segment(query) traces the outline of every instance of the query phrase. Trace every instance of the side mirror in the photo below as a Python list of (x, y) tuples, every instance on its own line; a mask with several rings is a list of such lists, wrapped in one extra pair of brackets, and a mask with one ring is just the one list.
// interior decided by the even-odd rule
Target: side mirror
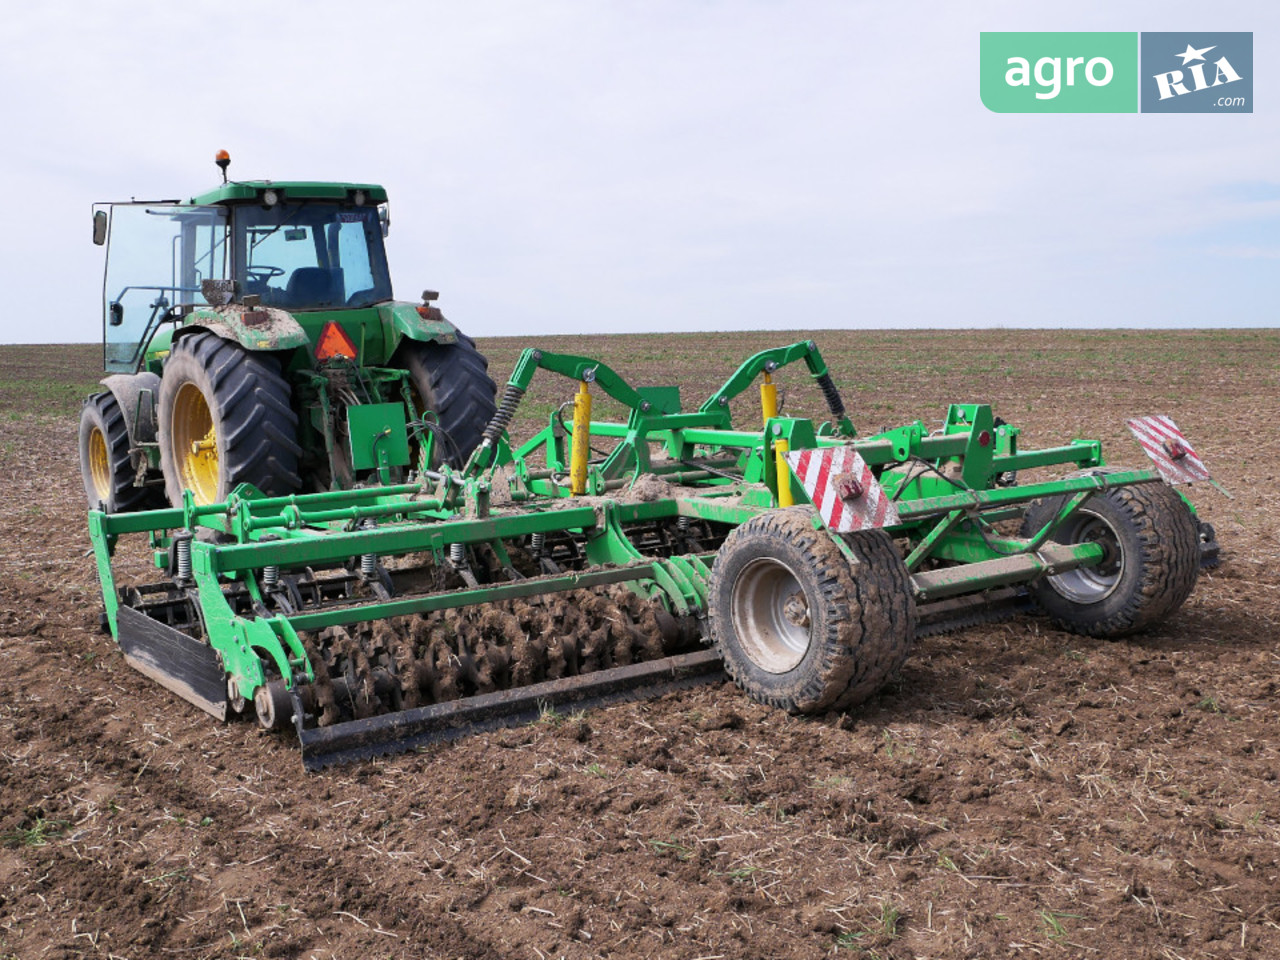
[(122, 304), (118, 301), (114, 301), (109, 304), (109, 324), (112, 326), (118, 326), (122, 325), (124, 317), (124, 309)]
[(377, 209), (377, 214), (381, 229), (382, 235), (385, 239), (389, 235), (390, 223), (389, 203), (381, 203)]
[(94, 211), (93, 220), (93, 241), (95, 245), (102, 245), (106, 242), (108, 223), (108, 216), (105, 210)]

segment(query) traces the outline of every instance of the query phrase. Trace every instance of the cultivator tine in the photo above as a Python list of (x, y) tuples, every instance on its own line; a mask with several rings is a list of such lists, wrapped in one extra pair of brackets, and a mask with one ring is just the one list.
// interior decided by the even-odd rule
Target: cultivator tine
[(537, 721), (542, 714), (576, 711), (643, 697), (651, 697), (725, 679), (719, 655), (711, 649), (613, 669), (596, 674), (584, 674), (329, 726), (299, 730), (304, 766), (312, 771), (336, 764), (417, 750), (433, 743), (448, 742), (480, 732)]

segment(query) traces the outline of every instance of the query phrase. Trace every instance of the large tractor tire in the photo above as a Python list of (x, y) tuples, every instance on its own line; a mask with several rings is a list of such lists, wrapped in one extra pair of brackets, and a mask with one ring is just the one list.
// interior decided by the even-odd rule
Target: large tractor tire
[(870, 698), (903, 665), (914, 639), (915, 613), (907, 570), (891, 539), (881, 530), (850, 535), (846, 541), (858, 558), (852, 566), (827, 532), (813, 529), (811, 508), (797, 507), (762, 514), (735, 529), (721, 546), (707, 586), (711, 635), (729, 675), (754, 699), (796, 714), (848, 709)]
[(137, 469), (130, 454), (130, 443), (124, 415), (114, 395), (108, 391), (90, 396), (82, 410), (79, 431), (79, 451), (83, 482), (89, 507), (111, 513), (129, 512), (152, 506), (156, 499), (153, 488), (134, 486)]
[(472, 338), (460, 333), (455, 344), (426, 343), (407, 340), (398, 348), (391, 365), (410, 371), (415, 403), (419, 404), (418, 415), (429, 409), (434, 412), (441, 429), (435, 440), (435, 462), (460, 467), (479, 444), (484, 430), (496, 412), (496, 385), (487, 373), (488, 361), (476, 348)]
[[(1050, 538), (1065, 545), (1094, 541), (1104, 546), (1101, 562), (1037, 580), (1031, 587), (1032, 596), (1057, 627), (1074, 633), (1103, 638), (1114, 638), (1141, 631), (1167, 618), (1182, 605), (1196, 584), (1200, 560), (1200, 538), (1196, 520), (1175, 490), (1163, 484), (1152, 483), (1110, 489), (1094, 494)], [(1024, 516), (1022, 535), (1033, 536), (1061, 509), (1065, 499), (1056, 497), (1035, 502)]]
[(302, 484), (298, 471), (297, 417), (290, 405), (290, 388), (280, 371), (278, 360), (270, 355), (251, 353), (239, 345), (207, 332), (199, 332), (175, 341), (163, 370), (158, 405), (158, 437), (167, 496), (171, 504), (181, 506), (184, 488), (192, 491), (197, 504), (222, 502), (239, 483), (249, 482), (267, 495), (284, 495), (297, 491)]

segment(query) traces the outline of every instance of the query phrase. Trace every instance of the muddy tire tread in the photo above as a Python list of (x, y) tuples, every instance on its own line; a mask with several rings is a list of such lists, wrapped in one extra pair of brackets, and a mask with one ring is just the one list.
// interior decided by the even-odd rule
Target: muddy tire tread
[(302, 487), (297, 463), (302, 450), (296, 439), (299, 418), (290, 405), (291, 388), (281, 373), (279, 360), (272, 355), (253, 353), (212, 333), (200, 332), (182, 338), (174, 342), (161, 379), (158, 436), (168, 501), (176, 506), (182, 503), (182, 484), (172, 457), (170, 413), (174, 396), (183, 383), (192, 382), (203, 390), (217, 429), (219, 459), (222, 464), (221, 499), (241, 482), (251, 483), (265, 494), (273, 496), (289, 494)]
[[(1038, 606), (1048, 614), (1054, 626), (1078, 634), (1101, 638), (1116, 638), (1143, 631), (1167, 618), (1183, 604), (1196, 585), (1200, 564), (1199, 530), (1190, 511), (1175, 491), (1162, 483), (1112, 488), (1094, 496), (1106, 499), (1117, 515), (1117, 519), (1128, 526), (1132, 544), (1139, 553), (1133, 560), (1139, 564), (1137, 575), (1129, 585), (1122, 580), (1118, 591), (1097, 604), (1077, 605), (1058, 594), (1046, 579), (1032, 584), (1031, 593)], [(1040, 529), (1062, 505), (1060, 497), (1034, 503), (1024, 518), (1023, 534), (1028, 536)]]
[[(798, 715), (853, 707), (871, 697), (903, 665), (914, 635), (914, 612), (906, 571), (892, 541), (881, 530), (850, 536), (847, 542), (858, 559), (856, 577), (847, 558), (825, 530), (814, 530), (809, 507), (794, 507), (765, 513), (736, 528), (725, 541), (708, 582), (709, 631), (731, 678), (756, 700)], [(821, 611), (809, 610), (820, 623), (803, 662), (786, 674), (772, 674), (755, 667), (733, 635), (730, 600), (738, 556), (748, 561), (765, 551), (789, 548), (789, 559), (802, 561), (821, 602)]]

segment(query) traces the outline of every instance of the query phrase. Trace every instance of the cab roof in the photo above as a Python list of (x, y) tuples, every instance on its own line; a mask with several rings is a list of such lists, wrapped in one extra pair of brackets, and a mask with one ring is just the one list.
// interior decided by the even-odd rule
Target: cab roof
[(339, 182), (297, 181), (234, 181), (222, 184), (210, 191), (192, 197), (189, 202), (198, 205), (229, 204), (260, 201), (264, 192), (269, 189), (276, 191), (281, 201), (307, 199), (349, 201), (357, 191), (363, 191), (366, 205), (387, 202), (386, 188), (375, 184)]

